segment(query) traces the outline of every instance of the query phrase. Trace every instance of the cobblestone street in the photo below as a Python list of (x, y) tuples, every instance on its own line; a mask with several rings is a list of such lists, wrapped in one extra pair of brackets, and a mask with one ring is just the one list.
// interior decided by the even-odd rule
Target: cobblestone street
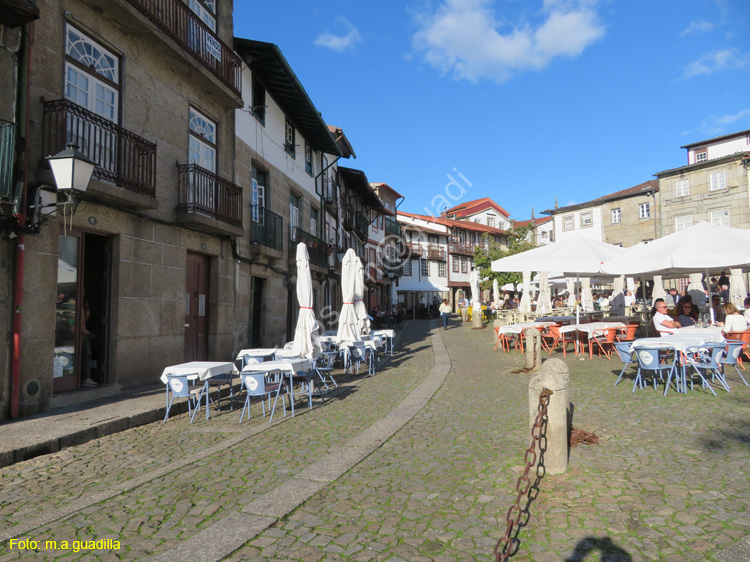
[[(430, 330), (428, 322), (412, 322), (402, 331), (396, 353), (373, 378), (361, 375), (345, 382), (323, 405), (317, 397), (311, 413), (298, 402), (298, 416), (269, 424), (254, 403), (251, 420), (238, 424), (240, 412), (223, 410), (207, 421), (198, 414), (192, 426), (186, 414), (118, 433), (0, 469), (0, 560), (212, 560), (245, 561), (389, 560), (420, 561), (492, 560), (495, 543), (504, 534), (506, 513), (515, 500), (515, 486), (529, 442), (527, 384), (530, 375), (510, 373), (525, 363), (521, 353), (493, 352), (492, 329), (475, 331), (454, 321), (450, 330)], [(581, 361), (568, 355), (575, 427), (597, 434), (600, 444), (573, 447), (567, 474), (543, 477), (513, 561), (565, 561), (724, 560), (722, 550), (750, 534), (750, 489), (747, 472), (750, 455), (750, 389), (729, 373), (731, 392), (695, 390), (685, 396), (645, 389), (632, 394), (632, 377), (612, 386), (622, 366), (615, 357)], [(296, 486), (295, 476), (320, 471), (303, 482), (321, 482), (302, 504), (272, 517), (254, 506), (277, 491)], [(119, 540), (121, 550), (46, 550), (45, 541)], [(351, 454), (357, 459), (340, 477), (326, 477), (327, 460)], [(393, 419), (393, 435), (367, 449), (369, 428)], [(9, 538), (38, 540), (39, 552), (10, 549)], [(243, 536), (246, 517), (259, 525), (255, 533)], [(422, 396), (426, 402), (408, 410)]]

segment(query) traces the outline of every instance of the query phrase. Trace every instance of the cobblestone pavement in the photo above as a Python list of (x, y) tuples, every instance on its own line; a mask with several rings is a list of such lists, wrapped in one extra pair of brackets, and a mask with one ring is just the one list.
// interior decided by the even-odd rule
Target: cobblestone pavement
[[(0, 539), (23, 538), (40, 541), (42, 550), (32, 553), (9, 548), (8, 539), (0, 544), (0, 560), (136, 560), (159, 554), (166, 560), (177, 546), (217, 529), (256, 498), (282, 485), (383, 418), (426, 379), (436, 361), (426, 322), (414, 322), (401, 335), (400, 349), (387, 367), (372, 378), (357, 377), (336, 396), (311, 411), (269, 426), (255, 404), (251, 421), (238, 425), (239, 411), (225, 412), (189, 425), (186, 415), (115, 434), (82, 445), (0, 469)], [(575, 426), (599, 435), (599, 444), (572, 448), (568, 473), (542, 479), (526, 526), (521, 529), (515, 561), (721, 560), (717, 552), (750, 534), (750, 489), (746, 472), (750, 458), (750, 389), (730, 375), (731, 392), (696, 390), (685, 396), (641, 390), (632, 395), (628, 380), (613, 388), (621, 363), (600, 358), (584, 361), (568, 356)], [(218, 554), (212, 559), (273, 561), (362, 560), (418, 561), (491, 560), (495, 542), (504, 533), (506, 512), (515, 499), (515, 488), (528, 442), (528, 375), (510, 373), (524, 364), (520, 353), (492, 352), (492, 330), (475, 331), (455, 325), (449, 331), (435, 330), (450, 357), (451, 370), (431, 400), (398, 431), (360, 463), (229, 555)], [(101, 540), (120, 540), (121, 550), (52, 551), (42, 548), (46, 540)], [(172, 559), (195, 559), (175, 554)]]

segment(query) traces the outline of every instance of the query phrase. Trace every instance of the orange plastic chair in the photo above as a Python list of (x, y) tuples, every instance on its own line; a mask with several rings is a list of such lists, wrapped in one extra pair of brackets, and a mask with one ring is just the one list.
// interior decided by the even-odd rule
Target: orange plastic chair
[(569, 339), (565, 339), (565, 334), (560, 332), (561, 324), (554, 324), (556, 325), (549, 326), (547, 335), (543, 335), (543, 339), (547, 339), (547, 345), (551, 355), (552, 351), (560, 344), (562, 348), (564, 357), (567, 357), (567, 344), (573, 344), (575, 347), (575, 340), (574, 336)]
[(601, 330), (594, 330), (591, 338), (588, 339), (588, 343), (590, 359), (593, 357), (593, 347), (595, 343), (598, 348), (599, 357), (603, 351), (609, 361), (614, 345), (615, 339), (619, 329), (617, 328), (606, 328)]
[(623, 328), (619, 328), (616, 337), (616, 341), (621, 342), (634, 341), (635, 339), (636, 332), (640, 324), (636, 323), (631, 323)]

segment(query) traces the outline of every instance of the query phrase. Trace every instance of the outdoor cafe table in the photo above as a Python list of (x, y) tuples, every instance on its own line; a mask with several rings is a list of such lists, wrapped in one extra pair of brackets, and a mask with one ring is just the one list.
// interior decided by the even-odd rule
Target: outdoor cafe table
[[(563, 324), (563, 325), (568, 324), (574, 323), (576, 320), (576, 316), (545, 316), (537, 319), (536, 320), (537, 323), (542, 322), (547, 322)], [(586, 319), (586, 316), (581, 318)]]
[(236, 359), (242, 361), (243, 366), (249, 363), (263, 362), (270, 358), (273, 358), (274, 355), (280, 348), (254, 348), (252, 349), (243, 349), (237, 354)]
[[(233, 376), (239, 374), (233, 362), (218, 362), (194, 361), (190, 362), (166, 367), (161, 375), (160, 380), (167, 385), (166, 387), (167, 407), (169, 407), (169, 386), (167, 383), (170, 376), (175, 376), (186, 375), (189, 380), (194, 380), (205, 381), (205, 385), (208, 386), (208, 379), (216, 376), (230, 374)], [(206, 419), (210, 419), (209, 398), (209, 394), (206, 387)]]
[[(289, 387), (291, 395), (291, 400), (292, 417), (294, 417), (295, 412), (293, 388), (293, 378), (298, 372), (312, 369), (313, 364), (311, 359), (303, 358), (293, 358), (289, 358), (279, 359), (260, 363), (250, 364), (243, 367), (242, 373), (260, 373), (269, 374), (275, 372), (281, 372), (286, 374), (289, 379)], [(281, 389), (280, 385), (277, 393), (277, 397)]]
[[(524, 329), (531, 328), (547, 327), (555, 324), (555, 321), (538, 321), (531, 322), (526, 322), (511, 324), (503, 326), (498, 326), (496, 329), (496, 344), (502, 334), (516, 334), (521, 335)], [(524, 351), (521, 346), (521, 351)]]
[(376, 330), (371, 331), (371, 335), (384, 336), (386, 339), (387, 337), (388, 347), (390, 350), (390, 354), (393, 355), (393, 340), (395, 337), (395, 330), (391, 329), (382, 329)]
[(706, 328), (688, 327), (679, 329), (676, 333), (660, 337), (654, 337), (637, 339), (632, 343), (631, 348), (636, 347), (662, 348), (660, 347), (673, 348), (683, 353), (690, 347), (701, 346), (710, 343), (722, 343), (725, 341), (720, 328)]
[[(565, 326), (561, 326), (559, 329), (560, 334), (571, 332), (586, 332), (589, 338), (593, 337), (595, 331), (603, 331), (612, 328), (620, 328), (626, 326), (621, 322), (609, 322), (603, 321), (601, 322), (593, 322), (581, 324), (573, 324)], [(578, 354), (578, 349), (580, 342), (576, 338), (576, 354)]]

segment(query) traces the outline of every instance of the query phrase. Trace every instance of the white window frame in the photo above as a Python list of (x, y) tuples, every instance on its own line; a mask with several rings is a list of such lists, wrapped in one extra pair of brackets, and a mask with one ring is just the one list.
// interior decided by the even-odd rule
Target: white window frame
[(412, 275), (412, 259), (408, 259), (403, 262), (402, 269), (402, 275), (406, 277), (411, 277)]
[(731, 213), (730, 209), (726, 208), (725, 209), (721, 209), (710, 211), (709, 216), (711, 224), (722, 226), (731, 226)]
[(252, 184), (251, 191), (251, 203), (252, 207), (251, 220), (262, 225), (264, 222), (265, 214), (260, 210), (265, 208), (265, 186), (259, 184), (256, 179), (252, 178), (251, 183)]
[(675, 180), (675, 198), (690, 196), (690, 183), (689, 179), (683, 179), (681, 180)]
[(621, 222), (621, 210), (622, 209), (618, 208), (617, 209), (613, 209), (611, 212), (611, 220), (612, 224), (620, 224)]
[(645, 219), (650, 218), (650, 203), (643, 203), (639, 205), (639, 218), (641, 219)]
[(287, 118), (285, 121), (285, 137), (284, 148), (287, 153), (294, 158), (296, 155), (296, 148), (295, 144), (296, 140), (296, 135), (294, 126)]
[(216, 157), (217, 123), (210, 119), (194, 108), (190, 105), (189, 112), (189, 139), (188, 160), (190, 164), (194, 163), (211, 172), (216, 174)]
[(427, 259), (423, 259), (421, 260), (420, 271), (422, 276), (425, 277), (429, 277), (430, 273), (430, 263)]
[(310, 232), (313, 236), (317, 236), (317, 226), (319, 211), (317, 208), (311, 207), (310, 214)]
[(710, 173), (709, 192), (718, 191), (726, 189), (727, 187), (726, 177), (727, 175), (726, 171), (719, 171), (719, 172)]
[(707, 150), (703, 150), (695, 153), (695, 162), (697, 163), (704, 162), (708, 159), (707, 156)]
[(588, 228), (593, 226), (593, 216), (592, 212), (585, 212), (580, 214), (580, 220), (581, 228)]
[(573, 215), (567, 215), (562, 218), (562, 227), (563, 231), (569, 231), (575, 229), (575, 221)]
[(692, 215), (684, 215), (680, 216), (675, 216), (675, 232), (678, 232), (692, 226)]
[(438, 277), (444, 278), (447, 276), (447, 272), (446, 263), (441, 261), (442, 262), (438, 262)]

